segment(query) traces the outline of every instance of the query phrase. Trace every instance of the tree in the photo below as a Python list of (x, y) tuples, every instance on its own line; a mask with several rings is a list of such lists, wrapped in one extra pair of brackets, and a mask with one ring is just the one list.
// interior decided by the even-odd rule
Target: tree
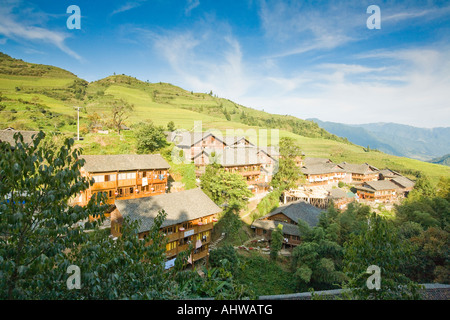
[[(24, 143), (21, 133), (14, 134), (15, 143), (13, 151), (9, 143), (0, 142), (0, 175), (1, 179), (0, 190), (0, 272), (0, 299), (33, 299), (44, 293), (49, 297), (57, 298), (61, 293), (66, 270), (62, 270), (60, 266), (66, 266), (68, 260), (64, 252), (73, 250), (78, 246), (84, 244), (85, 237), (84, 228), (77, 223), (86, 219), (91, 215), (100, 217), (101, 223), (105, 207), (99, 204), (105, 199), (100, 195), (91, 199), (86, 207), (68, 206), (68, 200), (88, 188), (90, 181), (80, 176), (79, 171), (85, 161), (79, 159), (80, 150), (72, 149), (74, 141), (66, 138), (63, 146), (57, 151), (39, 146), (45, 135), (40, 131), (29, 145)], [(91, 227), (91, 223), (86, 223), (85, 228)]]
[[(71, 206), (67, 203), (94, 182), (80, 176), (79, 170), (85, 162), (79, 158), (80, 149), (73, 149), (73, 139), (67, 139), (65, 145), (55, 151), (41, 144), (44, 135), (41, 131), (30, 144), (25, 144), (19, 132), (15, 134), (16, 143), (12, 151), (10, 143), (0, 142), (0, 257), (0, 299), (182, 299), (201, 296), (228, 298), (236, 299), (255, 296), (249, 289), (232, 279), (224, 268), (210, 268), (207, 279), (201, 278), (194, 270), (183, 270), (192, 247), (178, 255), (175, 266), (169, 270), (165, 270), (166, 237), (160, 230), (167, 215), (162, 209), (157, 216), (145, 241), (138, 239), (139, 223), (124, 219), (121, 238), (108, 237), (109, 230), (99, 230), (106, 207), (101, 203), (107, 198), (102, 194), (92, 197), (86, 207)], [(68, 274), (69, 267), (79, 267), (80, 289), (68, 290), (71, 278)], [(89, 223), (88, 216), (96, 216), (100, 220)]]
[(271, 234), (270, 253), (270, 257), (274, 262), (277, 258), (278, 254), (282, 247), (283, 243), (283, 234), (282, 229), (283, 225), (279, 224), (272, 232)]
[(141, 123), (136, 126), (135, 135), (137, 143), (137, 152), (140, 154), (152, 153), (165, 147), (169, 144), (168, 143), (162, 126), (156, 126), (151, 122), (146, 123)]
[(202, 189), (217, 205), (224, 206), (231, 208), (235, 208), (238, 210), (244, 207), (248, 199), (252, 196), (252, 192), (248, 188), (246, 183), (241, 175), (235, 173), (231, 173), (226, 171), (216, 164), (206, 166), (205, 172), (201, 178), (201, 183), (200, 185)]
[(134, 109), (134, 105), (128, 103), (122, 99), (118, 100), (114, 100), (111, 105), (111, 116), (112, 114), (111, 123), (112, 125), (118, 132), (119, 135), (123, 126), (126, 119), (128, 119), (129, 115)]
[(167, 130), (171, 132), (175, 131), (176, 127), (175, 128), (175, 123), (173, 121), (169, 121), (167, 124)]
[(312, 228), (304, 221), (299, 219), (298, 224), (300, 235), (302, 239), (302, 243), (293, 250), (292, 257), (292, 266), (294, 274), (294, 278), (302, 285), (310, 285), (329, 288), (329, 286), (341, 283), (345, 278), (344, 274), (340, 271), (340, 263), (343, 251), (341, 246), (335, 242), (336, 236), (332, 233), (337, 231), (331, 227), (326, 230), (319, 226)]
[(300, 149), (293, 139), (284, 137), (280, 141), (280, 155), (278, 163), (278, 170), (275, 174), (270, 184), (273, 188), (281, 190), (281, 191), (288, 190), (297, 186), (297, 182), (301, 180), (302, 174), (299, 167), (295, 163), (294, 159), (302, 154)]
[[(403, 241), (398, 235), (397, 231), (392, 224), (382, 217), (375, 214), (372, 214), (363, 232), (358, 235), (352, 235), (350, 240), (345, 244), (344, 265), (344, 269), (349, 279), (345, 287), (351, 289), (350, 298), (363, 299), (416, 299), (420, 298), (419, 292), (420, 286), (415, 283), (405, 276), (406, 271), (414, 262), (413, 248), (410, 243)], [(367, 272), (368, 266), (377, 266), (380, 270), (381, 285), (379, 289), (372, 289), (367, 286), (367, 282), (369, 275)]]

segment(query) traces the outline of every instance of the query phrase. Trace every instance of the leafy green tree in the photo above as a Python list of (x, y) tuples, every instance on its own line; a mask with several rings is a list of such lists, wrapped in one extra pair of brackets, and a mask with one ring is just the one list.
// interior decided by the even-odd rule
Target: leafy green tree
[(152, 153), (163, 148), (167, 146), (168, 144), (166, 137), (164, 133), (164, 128), (161, 126), (156, 126), (151, 122), (146, 123), (139, 123), (136, 127), (134, 134), (136, 138), (136, 146), (138, 154), (143, 154)]
[(205, 172), (201, 177), (201, 187), (206, 194), (218, 205), (240, 209), (246, 205), (248, 198), (252, 197), (252, 193), (248, 188), (246, 183), (241, 175), (234, 173), (228, 172), (221, 168), (216, 164), (206, 166)]
[[(67, 265), (68, 260), (65, 252), (71, 251), (84, 244), (86, 235), (83, 228), (78, 223), (87, 219), (90, 215), (102, 217), (106, 207), (99, 204), (103, 201), (102, 196), (92, 198), (86, 207), (68, 206), (70, 199), (89, 187), (90, 181), (80, 176), (79, 171), (85, 161), (79, 159), (80, 150), (72, 149), (74, 141), (68, 138), (59, 150), (55, 151), (40, 145), (45, 136), (43, 132), (39, 132), (30, 144), (24, 143), (22, 135), (18, 132), (14, 136), (16, 142), (13, 151), (9, 143), (0, 143), (0, 248), (0, 298), (5, 299), (34, 299), (45, 293), (48, 297), (57, 298), (62, 294), (66, 273), (59, 267)], [(88, 221), (84, 227), (91, 227)]]
[[(393, 224), (389, 222), (384, 218), (373, 213), (364, 229), (359, 235), (354, 234), (349, 241), (345, 244), (344, 265), (344, 270), (349, 279), (344, 286), (351, 291), (349, 297), (353, 299), (419, 299), (420, 295), (419, 291), (420, 287), (406, 276), (407, 270), (415, 261), (413, 246), (409, 243), (404, 241), (399, 237), (398, 233)], [(380, 268), (380, 274), (381, 284), (379, 289), (369, 289), (367, 282), (369, 275), (367, 272), (368, 267), (373, 265)]]
[(436, 187), (437, 191), (436, 195), (450, 202), (450, 177), (441, 177)]
[(115, 100), (111, 103), (110, 108), (111, 106), (111, 124), (117, 131), (119, 135), (126, 120), (134, 109), (134, 105), (128, 103), (124, 100), (122, 99), (118, 99), (120, 100)]
[(426, 176), (421, 176), (416, 182), (414, 186), (414, 188), (408, 195), (408, 200), (417, 200), (421, 198), (432, 197), (436, 196), (436, 189), (431, 182)]
[[(236, 299), (254, 297), (252, 291), (228, 277), (227, 270), (222, 267), (209, 269), (207, 279), (203, 279), (194, 270), (184, 270), (191, 247), (177, 256), (175, 267), (165, 271), (166, 237), (159, 231), (167, 214), (161, 210), (144, 242), (137, 235), (138, 223), (125, 219), (122, 229), (122, 236), (118, 238), (108, 237), (109, 230), (99, 230), (106, 207), (100, 203), (105, 200), (103, 193), (91, 198), (86, 207), (68, 205), (69, 200), (94, 182), (81, 177), (79, 170), (85, 161), (78, 158), (81, 150), (73, 149), (73, 139), (67, 139), (65, 144), (57, 152), (40, 143), (45, 136), (41, 131), (31, 144), (25, 144), (19, 132), (15, 136), (17, 142), (13, 151), (8, 143), (0, 143), (0, 243), (0, 299), (182, 299), (201, 296)], [(80, 273), (80, 288), (68, 289), (70, 266), (78, 266)], [(89, 224), (88, 216), (95, 216), (100, 219)]]
[(294, 274), (294, 278), (302, 285), (309, 285), (328, 288), (333, 285), (341, 283), (344, 279), (344, 275), (340, 270), (341, 259), (343, 250), (341, 246), (335, 242), (337, 235), (335, 234), (336, 230), (331, 226), (326, 230), (320, 226), (312, 228), (303, 220), (299, 220), (298, 224), (300, 235), (302, 239), (302, 243), (293, 250), (292, 257), (292, 266)]
[(271, 234), (270, 251), (270, 257), (274, 262), (277, 258), (278, 254), (282, 247), (283, 243), (283, 236), (282, 227), (283, 227), (280, 223), (275, 230), (273, 230)]
[(171, 132), (175, 131), (176, 127), (174, 122), (173, 121), (169, 121), (167, 124), (167, 130)]
[(220, 247), (210, 251), (209, 258), (209, 262), (211, 267), (221, 267), (222, 265), (222, 260), (226, 260), (231, 263), (230, 264), (230, 269), (233, 274), (237, 271), (237, 267), (238, 268), (240, 263), (239, 258), (233, 246), (229, 245), (225, 245), (225, 246)]
[(300, 169), (296, 164), (294, 159), (302, 155), (302, 153), (299, 147), (292, 138), (285, 138), (281, 138), (279, 146), (280, 154), (278, 165), (278, 169), (272, 179), (271, 183), (270, 183), (273, 188), (278, 189), (282, 191), (291, 189), (296, 187), (298, 182), (302, 179), (303, 176)]
[(269, 213), (275, 209), (279, 206), (280, 199), (282, 192), (277, 189), (276, 189), (266, 195), (258, 204), (257, 207), (257, 214), (252, 217), (256, 219), (265, 215)]

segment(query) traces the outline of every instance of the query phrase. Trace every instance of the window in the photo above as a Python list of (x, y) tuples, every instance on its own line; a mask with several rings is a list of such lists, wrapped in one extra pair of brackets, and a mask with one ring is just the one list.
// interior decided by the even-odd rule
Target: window
[(106, 180), (103, 178), (106, 178), (102, 175), (95, 175), (97, 176), (93, 176), (93, 178), (95, 182), (96, 183), (103, 182)]
[(167, 243), (166, 248), (167, 251), (175, 249), (177, 247), (177, 243), (176, 241), (172, 241), (174, 242)]
[(127, 174), (125, 173), (119, 173), (118, 176), (118, 180), (123, 180), (127, 179)]
[(116, 180), (116, 176), (115, 174), (111, 174), (109, 175), (105, 175), (104, 177), (104, 181), (106, 182), (110, 181), (114, 181)]

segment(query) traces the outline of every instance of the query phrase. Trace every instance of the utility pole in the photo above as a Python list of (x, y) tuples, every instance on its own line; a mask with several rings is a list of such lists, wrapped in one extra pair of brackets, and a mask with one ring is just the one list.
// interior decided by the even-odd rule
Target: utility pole
[(81, 107), (75, 107), (77, 110), (77, 138), (78, 142), (80, 140), (79, 129), (79, 111)]

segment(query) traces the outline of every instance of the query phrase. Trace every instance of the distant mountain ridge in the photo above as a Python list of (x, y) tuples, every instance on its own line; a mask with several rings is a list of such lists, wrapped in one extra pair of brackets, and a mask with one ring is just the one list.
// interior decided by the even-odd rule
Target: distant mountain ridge
[(447, 154), (441, 157), (432, 159), (427, 162), (438, 164), (449, 166), (450, 166), (450, 154)]
[(375, 123), (352, 125), (333, 122), (322, 121), (318, 119), (307, 119), (315, 122), (322, 128), (335, 135), (346, 138), (351, 142), (364, 147), (368, 146), (372, 149), (377, 149), (389, 154), (427, 161), (440, 157), (446, 154), (450, 153), (450, 127), (439, 127), (430, 129), (426, 128), (421, 128), (395, 123)]

